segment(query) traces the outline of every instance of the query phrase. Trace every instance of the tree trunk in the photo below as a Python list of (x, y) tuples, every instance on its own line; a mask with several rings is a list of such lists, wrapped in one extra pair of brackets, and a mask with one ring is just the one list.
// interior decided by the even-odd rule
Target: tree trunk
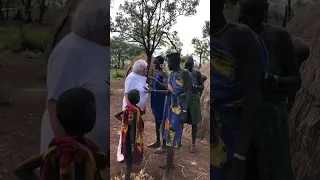
[(39, 11), (39, 15), (38, 19), (39, 17), (38, 21), (39, 25), (42, 25), (43, 19), (44, 14), (45, 14), (47, 7), (44, 7), (40, 6)]
[(40, 12), (42, 11), (40, 9), (39, 11), (38, 24), (41, 25), (42, 25), (42, 22), (44, 13)]
[(64, 5), (63, 0), (60, 0), (60, 9), (62, 13), (64, 9)]
[(4, 19), (3, 16), (4, 15), (2, 10), (4, 6), (3, 3), (3, 2), (4, 1), (0, 0), (0, 19), (3, 20)]
[[(149, 52), (145, 54), (147, 54), (147, 64), (148, 62), (147, 71), (147, 76), (149, 76), (150, 69), (151, 65), (150, 67), (152, 59), (152, 54), (153, 53)], [(149, 85), (152, 83), (150, 79), (148, 77), (147, 82)]]
[(202, 53), (200, 53), (199, 56), (199, 70), (201, 68), (202, 60)]
[(9, 20), (9, 0), (7, 0), (6, 3), (6, 19)]
[(282, 27), (285, 28), (287, 23), (288, 10), (287, 6), (285, 6), (285, 10), (284, 14), (283, 18), (284, 16), (283, 20)]
[(121, 58), (119, 56), (117, 63), (117, 68), (120, 68)]
[(122, 65), (121, 69), (124, 69), (124, 59), (122, 59)]

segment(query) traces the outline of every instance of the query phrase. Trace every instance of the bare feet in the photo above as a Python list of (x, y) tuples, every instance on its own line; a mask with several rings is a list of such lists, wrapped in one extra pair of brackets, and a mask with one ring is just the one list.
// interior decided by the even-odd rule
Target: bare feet
[(178, 144), (173, 148), (178, 149), (182, 146), (181, 142)]
[(158, 141), (155, 142), (147, 146), (149, 148), (157, 148), (161, 146), (161, 143)]
[(171, 178), (169, 174), (170, 173), (165, 173), (163, 176), (162, 180), (171, 180)]
[(162, 147), (157, 148), (154, 152), (156, 154), (161, 154), (166, 153), (166, 148)]
[(190, 153), (195, 153), (196, 151), (195, 146), (196, 145), (192, 144), (190, 149)]

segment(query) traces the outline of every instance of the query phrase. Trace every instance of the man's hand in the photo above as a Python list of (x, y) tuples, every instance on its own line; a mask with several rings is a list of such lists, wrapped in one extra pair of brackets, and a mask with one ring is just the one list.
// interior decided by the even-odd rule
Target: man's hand
[(278, 83), (278, 76), (275, 75), (271, 73), (268, 73), (267, 80), (268, 84), (271, 84)]
[(121, 115), (120, 115), (116, 114), (118, 115), (113, 116), (120, 121), (122, 121), (122, 119)]
[(150, 79), (154, 81), (158, 81), (153, 77), (149, 76), (148, 79)]
[(234, 158), (232, 163), (232, 167), (228, 173), (227, 180), (245, 180), (246, 170), (246, 161), (242, 160), (241, 160)]

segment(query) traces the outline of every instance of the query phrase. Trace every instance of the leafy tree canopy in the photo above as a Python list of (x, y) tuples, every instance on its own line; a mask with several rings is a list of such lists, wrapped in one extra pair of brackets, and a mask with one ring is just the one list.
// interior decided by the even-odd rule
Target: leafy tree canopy
[(111, 58), (111, 59), (113, 67), (122, 68), (123, 70), (126, 61), (131, 61), (135, 57), (139, 55), (144, 51), (143, 47), (140, 45), (133, 43), (129, 43), (122, 37), (116, 36), (111, 38), (111, 42), (110, 46), (111, 52), (110, 50)]
[(178, 17), (183, 16), (190, 16), (195, 15), (196, 11), (196, 7), (199, 3), (199, 0), (129, 0), (131, 1), (126, 0), (123, 4), (119, 6), (119, 11), (116, 16), (114, 22), (111, 24), (113, 32), (117, 32), (124, 38), (128, 41), (135, 42), (141, 44), (148, 57), (148, 63), (150, 64), (152, 55), (157, 48), (159, 46), (168, 44), (170, 42), (171, 46), (177, 51), (181, 51), (180, 44), (174, 42), (178, 41), (176, 32), (171, 32), (171, 28), (176, 24)]

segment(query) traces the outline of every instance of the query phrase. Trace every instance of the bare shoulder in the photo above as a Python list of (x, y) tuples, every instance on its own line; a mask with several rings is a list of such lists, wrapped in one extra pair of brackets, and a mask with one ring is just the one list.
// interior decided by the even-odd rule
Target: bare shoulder
[(291, 40), (291, 38), (290, 33), (287, 31), (288, 30), (280, 26), (276, 26), (271, 24), (266, 24), (266, 29), (268, 29), (269, 33), (272, 33), (278, 40), (278, 38), (282, 39), (285, 38), (289, 38), (289, 36)]
[(198, 70), (194, 70), (196, 69), (193, 70), (195, 75), (200, 76), (201, 76), (201, 72)]
[(160, 72), (160, 75), (164, 77), (167, 77), (168, 75), (168, 73), (167, 72), (163, 70), (163, 71)]
[(191, 74), (189, 70), (185, 69), (181, 69), (180, 72), (181, 75), (184, 76), (190, 76)]
[(246, 25), (242, 24), (232, 24), (230, 30), (230, 35), (229, 33), (230, 38), (234, 39), (235, 46), (236, 45), (240, 45), (239, 49), (244, 47), (243, 44), (250, 45), (255, 45), (259, 44), (256, 33), (251, 30), (251, 28)]
[(243, 24), (231, 24), (231, 35), (235, 36), (239, 36), (240, 34), (240, 37), (245, 36), (249, 36), (254, 37), (254, 33), (247, 25)]

